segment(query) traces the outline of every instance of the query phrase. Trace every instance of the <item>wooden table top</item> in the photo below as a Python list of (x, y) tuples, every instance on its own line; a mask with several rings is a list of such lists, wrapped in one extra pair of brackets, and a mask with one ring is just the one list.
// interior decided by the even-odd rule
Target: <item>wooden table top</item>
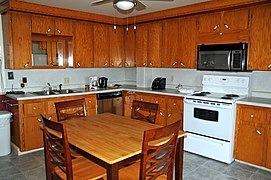
[[(141, 153), (142, 144), (144, 131), (147, 130), (157, 128), (162, 126), (152, 124), (122, 116), (106, 113), (93, 116), (87, 117), (76, 118), (60, 122), (66, 125), (67, 132), (69, 143), (94, 156), (108, 163), (109, 164), (113, 164), (133, 156)], [(185, 136), (187, 134), (180, 130), (179, 137)], [(163, 143), (161, 142), (156, 142), (155, 144)]]

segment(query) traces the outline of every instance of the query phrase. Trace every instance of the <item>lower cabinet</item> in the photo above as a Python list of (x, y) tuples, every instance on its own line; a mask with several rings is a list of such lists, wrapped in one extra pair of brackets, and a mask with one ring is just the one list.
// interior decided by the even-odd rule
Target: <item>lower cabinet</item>
[(263, 167), (271, 168), (271, 133), (270, 128), (271, 126), (270, 117), (271, 108), (266, 108), (254, 106), (242, 105), (238, 105), (237, 108), (236, 134), (235, 137), (235, 151), (234, 149), (235, 158), (239, 160), (260, 166), (265, 166)]
[(148, 102), (155, 103), (159, 104), (159, 108), (157, 124), (164, 126), (171, 124), (179, 120), (182, 120), (183, 116), (183, 98), (181, 97), (177, 97), (164, 95), (160, 95), (147, 93), (139, 93), (132, 91), (124, 91), (123, 95), (124, 97), (124, 115), (128, 117), (132, 116), (131, 115), (131, 109), (133, 100), (143, 101)]
[(65, 97), (49, 98), (30, 100), (24, 100), (16, 101), (9, 98), (7, 100), (7, 109), (13, 113), (13, 121), (11, 124), (11, 138), (13, 143), (19, 148), (21, 152), (39, 148), (43, 147), (43, 139), (42, 132), (40, 128), (39, 118), (41, 113), (43, 115), (47, 118), (52, 120), (57, 121), (57, 117), (54, 103), (57, 102), (66, 101), (80, 99), (84, 98), (86, 103), (87, 116), (91, 115), (95, 115), (97, 110), (96, 105), (97, 104), (96, 95), (80, 95), (78, 96), (71, 96)]

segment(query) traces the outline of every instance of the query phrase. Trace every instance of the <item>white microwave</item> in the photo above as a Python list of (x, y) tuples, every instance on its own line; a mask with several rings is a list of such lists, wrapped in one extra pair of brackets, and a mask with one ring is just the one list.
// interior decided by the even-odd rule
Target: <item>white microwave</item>
[(234, 44), (226, 44), (204, 45), (198, 45), (197, 69), (200, 70), (223, 71), (246, 71), (247, 69), (247, 52), (248, 44), (246, 43), (236, 43)]

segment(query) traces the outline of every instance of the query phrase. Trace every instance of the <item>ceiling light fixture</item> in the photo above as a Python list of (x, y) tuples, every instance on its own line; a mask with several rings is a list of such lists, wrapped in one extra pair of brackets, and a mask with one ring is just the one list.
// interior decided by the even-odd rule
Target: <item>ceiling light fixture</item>
[(130, 10), (135, 7), (136, 3), (130, 0), (120, 0), (114, 3), (114, 5), (118, 8), (125, 11)]

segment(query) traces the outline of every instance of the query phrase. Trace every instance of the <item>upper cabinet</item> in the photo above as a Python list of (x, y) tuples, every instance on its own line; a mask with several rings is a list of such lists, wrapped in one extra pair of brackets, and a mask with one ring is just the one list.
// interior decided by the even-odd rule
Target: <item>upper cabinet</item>
[(74, 26), (74, 30), (73, 53), (73, 61), (69, 62), (69, 66), (77, 68), (89, 68), (93, 67), (94, 62), (93, 61), (93, 42), (94, 38), (93, 33), (93, 26), (92, 24), (88, 22), (78, 21), (74, 21), (73, 28)]
[(110, 43), (109, 36), (110, 38), (109, 32), (109, 28), (111, 28), (113, 27), (108, 25), (102, 24), (94, 24), (94, 49), (93, 47), (94, 55), (93, 53), (94, 61), (94, 67), (97, 68), (105, 68), (110, 66)]
[(179, 56), (178, 61), (179, 67), (184, 68), (196, 68), (196, 55), (197, 51), (196, 46), (196, 16), (192, 17), (180, 18), (179, 23), (179, 52), (178, 56)]
[(266, 5), (255, 7), (251, 9), (252, 13), (251, 25), (250, 30), (249, 56), (248, 63), (248, 69), (251, 70), (271, 70), (271, 25), (270, 21), (271, 17), (271, 4), (267, 5)]
[(45, 16), (37, 15), (33, 15), (32, 18), (32, 33), (43, 34), (53, 35), (66, 36), (72, 36), (73, 34), (72, 20), (61, 18), (56, 18)]
[(123, 27), (119, 26), (115, 26), (115, 28), (112, 26), (110, 26), (109, 29), (110, 47), (110, 67), (123, 67), (124, 55), (124, 31)]
[(141, 25), (137, 25), (136, 32), (135, 54), (136, 64), (137, 67), (147, 67), (147, 62), (148, 42), (148, 24), (139, 24)]
[(163, 26), (163, 50), (162, 63), (162, 67), (171, 68), (176, 68), (178, 67), (178, 63), (179, 55), (178, 57), (179, 51), (179, 20), (177, 19), (173, 19), (175, 20), (168, 20), (164, 21)]
[(127, 67), (134, 67), (135, 65), (135, 31), (133, 27), (134, 26), (129, 26), (127, 30), (127, 26), (124, 31), (124, 49), (125, 59), (124, 66)]
[(238, 9), (213, 13), (211, 13), (203, 15), (199, 15), (198, 20), (198, 44), (214, 44), (223, 43), (244, 42), (248, 42), (249, 28), (249, 10), (250, 9), (247, 8), (243, 9)]
[(4, 52), (5, 64), (5, 68), (12, 69), (20, 69), (31, 68), (32, 65), (31, 60), (32, 62), (31, 55), (31, 16), (28, 14), (23, 13), (13, 12), (10, 11), (5, 14), (2, 15), (3, 30)]

